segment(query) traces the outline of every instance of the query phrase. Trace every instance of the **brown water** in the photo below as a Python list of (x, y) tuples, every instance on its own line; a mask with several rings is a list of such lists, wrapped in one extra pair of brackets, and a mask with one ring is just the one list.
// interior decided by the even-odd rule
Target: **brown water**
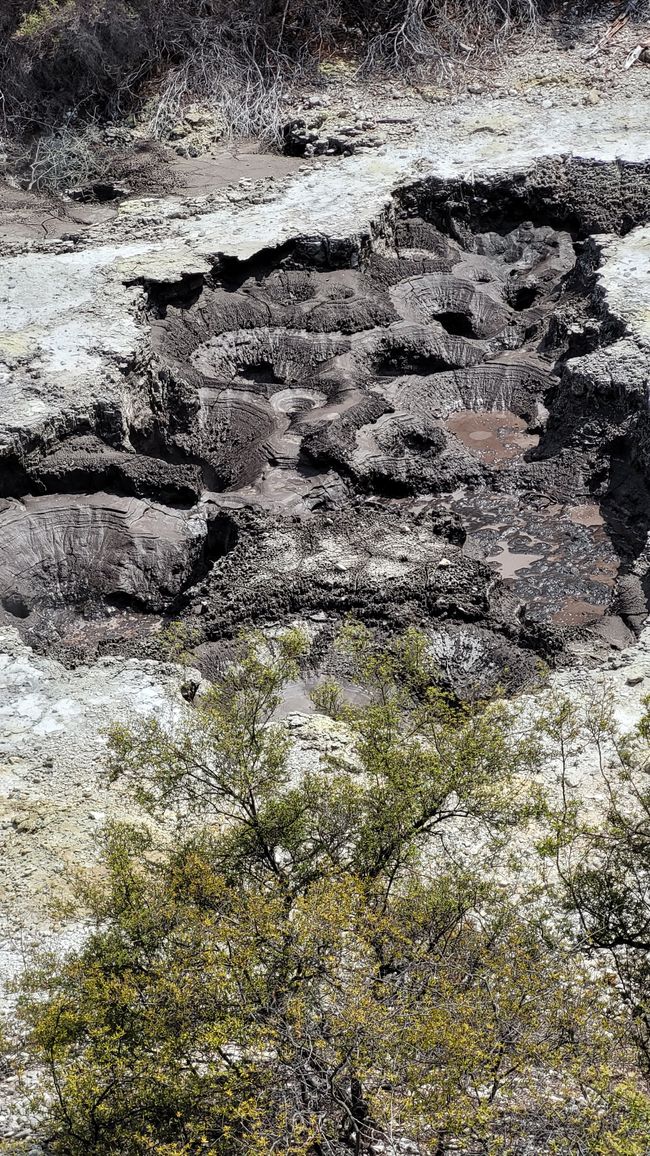
[(465, 488), (439, 503), (462, 517), (467, 533), (466, 550), (475, 554), (480, 551), (508, 585), (516, 589), (534, 618), (563, 625), (581, 625), (601, 617), (608, 608), (619, 564), (597, 502), (572, 506), (550, 501), (538, 495), (495, 493), (486, 489)]
[[(459, 515), (468, 534), (465, 549), (474, 556), (482, 555), (508, 585), (517, 590), (533, 618), (568, 626), (582, 625), (600, 618), (608, 608), (620, 562), (610, 541), (598, 503), (592, 500), (575, 505), (563, 504), (539, 494), (496, 493), (488, 488), (466, 488), (438, 500), (437, 504)], [(498, 470), (521, 458), (539, 443), (539, 436), (528, 432), (526, 421), (511, 411), (477, 412), (463, 409), (450, 415), (443, 426), (486, 465)]]
[(539, 443), (539, 436), (527, 432), (527, 422), (510, 411), (500, 411), (478, 412), (471, 410), (460, 410), (450, 415), (443, 427), (455, 435), (460, 441), (486, 464), (496, 467), (519, 457)]

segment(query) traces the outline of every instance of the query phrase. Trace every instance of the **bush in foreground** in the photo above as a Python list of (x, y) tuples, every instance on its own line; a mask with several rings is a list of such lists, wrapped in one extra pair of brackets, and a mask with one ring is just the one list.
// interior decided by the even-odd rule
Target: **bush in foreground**
[(365, 1154), (408, 1150), (426, 1153), (529, 1153), (641, 1156), (650, 1146), (650, 1107), (615, 990), (554, 943), (526, 903), (492, 871), (508, 836), (531, 811), (525, 780), (536, 764), (537, 744), (502, 704), (460, 707), (435, 688), (423, 641), (413, 632), (387, 652), (377, 649), (364, 630), (346, 636), (369, 700), (364, 706), (347, 704), (335, 685), (320, 689), (319, 704), (347, 722), (355, 749), (318, 772), (295, 766), (284, 731), (273, 722), (284, 684), (295, 676), (303, 639), (296, 633), (251, 642), (243, 658), (180, 725), (168, 730), (155, 721), (113, 731), (110, 775), (130, 784), (151, 811), (175, 809), (179, 816), (179, 844), (166, 853), (142, 830), (117, 826), (108, 833), (105, 883), (81, 891), (94, 927), (82, 949), (62, 960), (45, 960), (32, 972), (21, 1004), (34, 1054), (46, 1070), (52, 1101), (46, 1122), (50, 1151), (61, 1156), (199, 1156)]
[[(622, 733), (617, 723), (607, 687), (584, 709), (565, 701), (555, 713), (553, 728), (562, 753), (561, 774), (562, 781), (561, 804), (552, 811), (552, 829), (545, 849), (555, 857), (559, 899), (572, 918), (576, 945), (589, 959), (606, 959), (630, 1014), (630, 1025), (646, 1072), (650, 1074), (650, 790), (648, 776), (650, 769), (650, 698), (644, 699), (644, 712), (632, 734)], [(605, 802), (595, 815), (592, 800), (574, 783), (570, 760), (589, 743), (597, 776), (595, 788)]]

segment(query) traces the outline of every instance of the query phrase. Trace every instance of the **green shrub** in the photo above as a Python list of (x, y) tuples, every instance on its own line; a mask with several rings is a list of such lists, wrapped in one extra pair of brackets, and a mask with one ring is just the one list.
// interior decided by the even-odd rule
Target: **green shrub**
[(32, 40), (46, 35), (51, 31), (57, 20), (65, 9), (71, 10), (74, 5), (74, 0), (42, 0), (37, 8), (24, 14), (15, 33), (16, 40)]
[(110, 778), (128, 783), (151, 811), (175, 809), (179, 817), (179, 845), (164, 853), (144, 831), (122, 826), (108, 831), (104, 883), (80, 886), (80, 898), (94, 926), (83, 948), (62, 960), (46, 959), (28, 977), (21, 1006), (35, 1058), (45, 1068), (52, 1099), (44, 1128), (56, 1156), (363, 1156), (413, 1145), (422, 1154), (543, 1152), (560, 1156), (644, 1156), (650, 1145), (650, 1106), (615, 990), (552, 939), (521, 897), (490, 868), (506, 832), (527, 817), (527, 775), (536, 766), (537, 748), (513, 712), (496, 703), (462, 708), (436, 690), (423, 641), (413, 632), (385, 652), (364, 631), (354, 630), (345, 639), (367, 693), (366, 705), (349, 705), (334, 685), (320, 696), (349, 727), (354, 749), (330, 758), (323, 769), (295, 768), (286, 734), (273, 720), (285, 684), (294, 678), (304, 643), (298, 632), (252, 641), (243, 657), (183, 723), (168, 728), (155, 721), (112, 731)]

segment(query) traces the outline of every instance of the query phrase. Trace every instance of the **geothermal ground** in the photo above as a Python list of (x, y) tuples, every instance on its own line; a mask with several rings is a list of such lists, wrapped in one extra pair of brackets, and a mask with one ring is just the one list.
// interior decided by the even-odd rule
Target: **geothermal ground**
[[(229, 215), (246, 239), (246, 214), (159, 207), (170, 236), (186, 248), (132, 239), (112, 246), (59, 242), (5, 259), (8, 330), (2, 339), (8, 403), (3, 416), (0, 527), (0, 604), (2, 619), (36, 649), (70, 663), (109, 653), (154, 657), (162, 623), (187, 620), (203, 666), (242, 629), (318, 616), (320, 659), (345, 615), (353, 614), (388, 632), (417, 624), (446, 656), (449, 681), (461, 693), (530, 685), (539, 661), (567, 662), (581, 641), (599, 651), (629, 643), (646, 616), (646, 349), (627, 332), (625, 300), (617, 309), (603, 284), (608, 242), (593, 226), (627, 233), (620, 252), (632, 252), (646, 206), (645, 163), (562, 157), (539, 159), (522, 172), (460, 178), (431, 175), (399, 184), (366, 227), (295, 235), (273, 246), (244, 241), (244, 254), (227, 252)], [(313, 226), (350, 175), (356, 198), (376, 184), (377, 160), (355, 158), (322, 170)], [(295, 179), (265, 215), (282, 217), (316, 186), (314, 173)], [(470, 637), (483, 655), (481, 674), (448, 655)], [(132, 234), (137, 204), (125, 205), (121, 227)], [(258, 207), (248, 211), (251, 233), (261, 224)]]
[[(335, 634), (350, 613), (389, 635), (413, 624), (425, 632), (448, 685), (460, 696), (536, 690), (543, 670), (561, 686), (612, 676), (612, 700), (625, 722), (634, 722), (650, 673), (645, 624), (650, 586), (650, 417), (649, 99), (637, 91), (596, 109), (570, 100), (568, 91), (548, 108), (505, 97), (457, 104), (402, 140), (350, 156), (273, 166), (272, 176), (198, 196), (131, 199), (86, 225), (36, 238), (4, 221), (0, 280), (0, 682), (0, 834), (6, 881), (0, 912), (7, 933), (1, 961), (8, 974), (20, 963), (23, 928), (42, 924), (70, 866), (93, 859), (93, 838), (107, 816), (125, 814), (126, 802), (99, 782), (105, 724), (136, 713), (182, 711), (200, 676), (160, 662), (167, 623), (181, 621), (193, 664), (208, 678), (246, 627), (273, 629), (299, 621), (312, 639), (312, 652), (286, 706), (310, 759), (342, 741), (325, 719), (295, 720), (312, 710), (306, 691), (322, 671), (337, 669)], [(2, 1126), (15, 1136), (13, 1108)]]

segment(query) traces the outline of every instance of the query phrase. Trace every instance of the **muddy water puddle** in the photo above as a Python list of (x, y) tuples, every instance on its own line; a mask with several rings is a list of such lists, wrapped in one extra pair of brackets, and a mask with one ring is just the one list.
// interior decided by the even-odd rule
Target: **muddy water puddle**
[[(606, 530), (598, 503), (590, 500), (576, 505), (561, 504), (540, 493), (503, 493), (484, 488), (467, 488), (436, 500), (436, 506), (459, 515), (467, 533), (466, 552), (485, 559), (526, 604), (531, 617), (564, 626), (579, 626), (596, 620), (608, 610), (620, 563)], [(524, 459), (527, 451), (538, 445), (539, 437), (529, 431), (525, 420), (509, 410), (478, 411), (460, 410), (448, 416), (443, 426), (488, 467), (505, 471), (512, 462)]]
[(537, 495), (505, 494), (467, 488), (459, 490), (436, 504), (461, 516), (467, 533), (466, 552), (482, 556), (527, 605), (530, 615), (538, 620), (568, 626), (579, 626), (596, 620), (606, 613), (611, 599), (619, 564), (597, 503), (589, 502), (574, 506), (563, 505)]
[(524, 419), (509, 411), (488, 411), (460, 410), (450, 415), (444, 423), (444, 428), (454, 435), (469, 449), (487, 465), (496, 466), (521, 457), (528, 450), (537, 446), (539, 442), (539, 435), (527, 432), (527, 424)]

